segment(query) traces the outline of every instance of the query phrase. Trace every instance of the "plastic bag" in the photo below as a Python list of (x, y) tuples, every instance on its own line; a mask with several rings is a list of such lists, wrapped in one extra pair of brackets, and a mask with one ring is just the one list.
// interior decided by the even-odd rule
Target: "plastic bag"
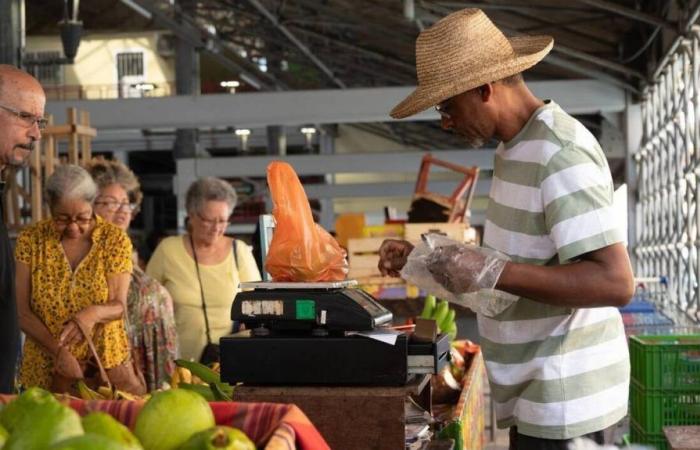
[(275, 229), (266, 260), (265, 268), (275, 281), (300, 282), (340, 281), (346, 278), (348, 266), (345, 252), (328, 232), (314, 222), (307, 196), (293, 168), (285, 162), (273, 161), (267, 167), (267, 177), (274, 205), (273, 213), (276, 223)]
[[(437, 234), (427, 234), (409, 255), (407, 261), (400, 274), (403, 279), (433, 295), (464, 306), (479, 314), (487, 316), (494, 316), (500, 313), (517, 301), (519, 297), (493, 288), (508, 258), (500, 252), (462, 243)], [(435, 270), (441, 267), (437, 262), (455, 264), (458, 270), (454, 271)], [(466, 261), (459, 256), (464, 252), (476, 253), (478, 257)], [(468, 281), (450, 278), (450, 273), (460, 273), (462, 278), (469, 277)]]

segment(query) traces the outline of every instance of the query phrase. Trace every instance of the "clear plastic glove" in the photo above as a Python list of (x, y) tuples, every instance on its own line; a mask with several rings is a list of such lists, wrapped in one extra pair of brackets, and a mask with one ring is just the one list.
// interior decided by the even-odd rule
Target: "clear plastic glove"
[(493, 289), (507, 262), (494, 252), (481, 248), (459, 244), (436, 247), (426, 258), (427, 269), (432, 275), (434, 279), (450, 292), (457, 294), (474, 292), (484, 289)]
[(403, 279), (428, 293), (471, 309), (480, 314), (488, 316), (495, 316), (516, 302), (518, 297), (494, 288), (508, 260), (506, 256), (496, 251), (462, 243), (437, 234), (429, 234), (410, 252), (399, 274)]

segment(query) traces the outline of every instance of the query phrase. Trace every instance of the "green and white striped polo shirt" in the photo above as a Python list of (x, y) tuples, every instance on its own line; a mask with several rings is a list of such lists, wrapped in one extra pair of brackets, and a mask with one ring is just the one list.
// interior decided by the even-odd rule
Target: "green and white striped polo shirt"
[[(550, 439), (567, 439), (606, 428), (623, 418), (627, 412), (629, 376), (629, 358), (621, 316), (616, 308), (610, 307), (576, 309), (548, 305), (522, 298), (496, 317), (477, 316), (499, 427), (517, 426), (521, 434)], [(484, 246), (504, 252), (514, 261), (542, 265), (565, 264), (583, 254), (624, 240), (613, 211), (613, 185), (606, 159), (595, 137), (581, 124), (552, 101), (536, 111), (517, 136), (497, 149), (484, 237)]]

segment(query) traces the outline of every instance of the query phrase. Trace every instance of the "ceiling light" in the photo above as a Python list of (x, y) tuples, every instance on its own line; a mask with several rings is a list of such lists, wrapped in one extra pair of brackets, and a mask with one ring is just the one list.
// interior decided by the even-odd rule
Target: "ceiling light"
[(235, 131), (235, 135), (238, 136), (248, 136), (251, 134), (251, 130), (249, 129), (236, 129)]
[(220, 86), (226, 88), (236, 88), (240, 86), (240, 82), (236, 80), (228, 80), (226, 81), (222, 81), (220, 82)]
[(313, 127), (304, 127), (302, 128), (301, 129), (301, 133), (304, 134), (315, 134), (317, 130)]

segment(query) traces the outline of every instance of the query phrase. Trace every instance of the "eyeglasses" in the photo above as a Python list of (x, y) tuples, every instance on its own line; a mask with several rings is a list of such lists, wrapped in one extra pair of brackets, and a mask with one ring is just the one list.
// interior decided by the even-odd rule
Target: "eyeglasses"
[(115, 199), (113, 200), (105, 200), (95, 201), (95, 205), (101, 205), (105, 207), (108, 211), (112, 212), (116, 212), (122, 209), (125, 209), (131, 213), (135, 213), (138, 208), (138, 204), (134, 203), (126, 202), (120, 202)]
[(39, 129), (40, 130), (44, 130), (48, 123), (48, 119), (40, 117), (28, 112), (18, 110), (14, 108), (4, 105), (0, 104), (0, 108), (1, 108), (11, 113), (17, 117), (24, 122), (27, 126), (31, 127), (36, 123)]
[(218, 227), (222, 225), (227, 226), (229, 222), (228, 219), (224, 220), (220, 219), (210, 219), (204, 218), (201, 214), (197, 213), (196, 214), (197, 216), (202, 223), (206, 226), (211, 228)]
[(434, 107), (436, 111), (440, 114), (441, 118), (447, 119), (451, 119), (451, 117), (447, 110), (449, 106), (449, 99), (448, 99), (439, 104)]
[(85, 227), (89, 225), (93, 220), (93, 216), (89, 217), (83, 217), (79, 216), (75, 217), (71, 217), (62, 215), (57, 215), (52, 219), (57, 226), (66, 227), (73, 223), (74, 223), (79, 227)]

